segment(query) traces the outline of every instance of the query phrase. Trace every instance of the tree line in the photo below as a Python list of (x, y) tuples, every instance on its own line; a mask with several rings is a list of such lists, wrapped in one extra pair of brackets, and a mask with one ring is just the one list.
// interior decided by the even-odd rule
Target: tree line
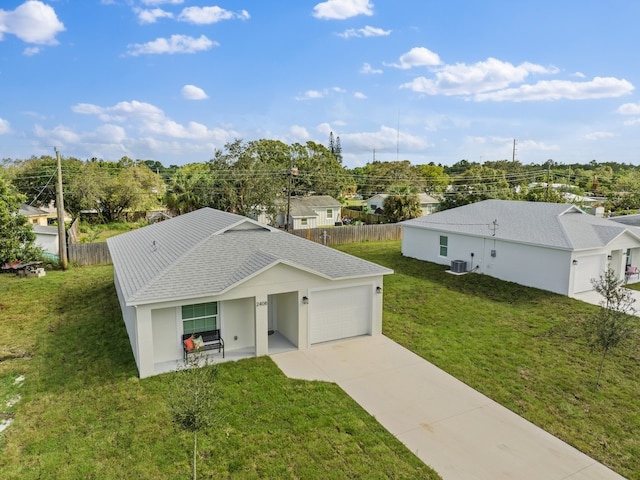
[[(416, 164), (408, 160), (385, 162), (375, 161), (353, 168), (344, 167), (340, 140), (331, 134), (328, 146), (312, 142), (288, 144), (281, 141), (264, 139), (245, 142), (238, 139), (215, 151), (212, 158), (206, 162), (166, 166), (154, 160), (134, 160), (126, 156), (115, 162), (93, 158), (86, 160), (68, 157), (62, 159), (65, 208), (75, 219), (84, 211), (95, 212), (103, 222), (119, 220), (128, 212), (166, 208), (179, 215), (206, 206), (249, 216), (255, 215), (258, 211), (273, 213), (283, 198), (289, 195), (329, 195), (338, 199), (356, 195), (366, 198), (377, 193), (392, 194), (395, 204), (387, 210), (399, 212), (392, 219), (399, 220), (420, 214), (416, 194), (427, 193), (439, 199), (442, 210), (486, 199), (510, 199), (534, 201), (563, 202), (565, 193), (596, 196), (601, 205), (613, 213), (637, 211), (640, 207), (640, 170), (634, 165), (611, 162), (564, 165), (548, 160), (539, 164), (507, 160), (486, 161), (482, 163), (461, 160), (449, 166), (434, 163)], [(26, 202), (35, 206), (48, 205), (55, 197), (56, 159), (50, 155), (25, 159), (3, 159), (0, 173)]]

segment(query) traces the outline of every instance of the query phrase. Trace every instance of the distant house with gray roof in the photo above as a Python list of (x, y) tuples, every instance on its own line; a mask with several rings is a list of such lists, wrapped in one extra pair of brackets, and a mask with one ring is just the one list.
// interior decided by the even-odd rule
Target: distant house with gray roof
[(286, 224), (287, 220), (287, 208), (289, 208), (290, 225), (291, 229), (307, 229), (328, 226), (333, 226), (342, 220), (341, 213), (341, 203), (332, 197), (327, 195), (319, 195), (315, 196), (292, 196), (290, 200), (284, 199), (278, 202), (277, 206), (275, 218), (270, 218), (264, 211), (255, 217), (260, 222), (283, 228)]
[[(417, 194), (422, 210), (422, 215), (425, 216), (434, 213), (438, 210), (440, 202), (439, 200), (425, 193)], [(365, 203), (368, 209), (376, 213), (383, 213), (383, 207), (384, 201), (390, 194), (376, 194), (366, 199)]]
[(57, 256), (59, 252), (59, 240), (58, 228), (55, 226), (48, 226), (48, 219), (49, 213), (45, 210), (25, 204), (19, 206), (19, 214), (25, 216), (32, 226), (35, 237), (35, 245), (41, 248), (45, 252), (51, 255)]
[(226, 345), (226, 356), (233, 358), (234, 352), (252, 356), (269, 355), (274, 342), (284, 342), (292, 348), (305, 349), (315, 344), (357, 335), (376, 335), (381, 333), (383, 276), (393, 272), (389, 269), (306, 240), (248, 218), (209, 208), (205, 208), (110, 238), (107, 242), (113, 263), (116, 290), (140, 377), (144, 377), (175, 369), (183, 357), (182, 335), (218, 329)]
[(627, 266), (638, 266), (640, 262), (640, 234), (636, 228), (588, 214), (573, 205), (549, 203), (499, 200), (487, 200), (403, 222), (402, 255), (449, 266), (453, 273), (475, 272), (573, 297), (578, 294), (593, 290), (592, 279), (597, 279), (610, 264), (620, 279), (625, 279)]

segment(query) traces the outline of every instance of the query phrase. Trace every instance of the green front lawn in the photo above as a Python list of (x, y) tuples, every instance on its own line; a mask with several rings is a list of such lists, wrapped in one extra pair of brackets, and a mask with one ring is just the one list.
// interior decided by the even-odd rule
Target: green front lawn
[(582, 337), (581, 321), (600, 307), (543, 291), (524, 287), (476, 274), (457, 276), (446, 273), (447, 267), (401, 257), (400, 242), (346, 244), (341, 250), (394, 269), (396, 274), (385, 277), (383, 333), (466, 383), (630, 479), (640, 479), (640, 350), (637, 343), (633, 348), (613, 352), (605, 363), (602, 387), (595, 389), (599, 356), (589, 352)]
[[(173, 428), (167, 402), (172, 390), (174, 373), (139, 381), (113, 285), (112, 266), (75, 268), (67, 272), (47, 272), (46, 277), (25, 279), (7, 275), (0, 275), (0, 420), (13, 418), (13, 423), (0, 436), (0, 479), (190, 479), (192, 435)], [(440, 478), (334, 384), (287, 379), (269, 357), (220, 364), (217, 393), (223, 418), (217, 428), (199, 435), (199, 478), (312, 478), (333, 479), (362, 478)], [(14, 406), (6, 406), (7, 400), (21, 398)]]

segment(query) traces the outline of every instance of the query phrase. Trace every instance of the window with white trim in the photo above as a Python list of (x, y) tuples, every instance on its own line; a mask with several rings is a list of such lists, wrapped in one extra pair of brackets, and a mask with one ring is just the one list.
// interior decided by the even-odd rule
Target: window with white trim
[(327, 209), (326, 212), (327, 218), (333, 218), (333, 209)]
[(182, 306), (183, 333), (186, 334), (193, 333), (197, 333), (205, 331), (218, 329), (218, 306), (217, 302), (211, 302), (209, 303), (204, 303)]
[(448, 255), (448, 237), (446, 236), (442, 236), (442, 234), (439, 238), (439, 255), (443, 257), (447, 257)]
[(302, 226), (306, 226), (307, 224), (307, 218), (301, 218), (300, 222)]

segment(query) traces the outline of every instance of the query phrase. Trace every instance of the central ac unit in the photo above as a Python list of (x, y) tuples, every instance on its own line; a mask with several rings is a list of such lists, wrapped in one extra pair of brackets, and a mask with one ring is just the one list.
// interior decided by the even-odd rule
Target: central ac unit
[(451, 261), (451, 272), (456, 273), (465, 273), (467, 270), (467, 262), (463, 260), (455, 260)]

